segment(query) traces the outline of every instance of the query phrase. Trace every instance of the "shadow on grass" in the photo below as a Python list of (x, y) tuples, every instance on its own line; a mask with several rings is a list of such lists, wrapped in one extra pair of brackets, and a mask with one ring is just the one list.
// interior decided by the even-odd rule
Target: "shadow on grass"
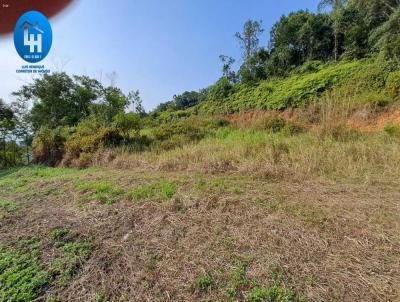
[(30, 165), (20, 165), (22, 166), (9, 167), (11, 168), (4, 169), (0, 169), (0, 179), (7, 176), (17, 172), (22, 169), (25, 168), (32, 166)]

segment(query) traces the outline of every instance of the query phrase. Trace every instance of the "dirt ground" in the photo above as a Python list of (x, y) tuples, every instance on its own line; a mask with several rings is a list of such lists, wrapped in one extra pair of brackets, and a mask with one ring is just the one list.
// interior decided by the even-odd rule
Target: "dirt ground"
[[(0, 242), (12, 246), (21, 238), (36, 236), (43, 238), (41, 258), (44, 263), (50, 262), (54, 252), (45, 241), (52, 229), (61, 227), (73, 230), (81, 235), (95, 238), (95, 248), (90, 257), (82, 266), (72, 282), (63, 287), (51, 286), (38, 301), (43, 301), (51, 294), (63, 301), (244, 301), (252, 286), (270, 287), (276, 284), (295, 293), (296, 300), (319, 301), (400, 301), (400, 190), (397, 186), (383, 185), (342, 184), (326, 180), (315, 180), (298, 183), (247, 177), (233, 174), (203, 175), (192, 173), (171, 173), (103, 168), (95, 173), (91, 170), (70, 175), (47, 178), (31, 178), (22, 189), (1, 187), (0, 198), (15, 201), (20, 210), (0, 219)], [(101, 205), (98, 200), (82, 201), (91, 190), (78, 190), (76, 186), (84, 180), (97, 181), (105, 180), (128, 191), (140, 185), (167, 180), (176, 184), (176, 192), (166, 199), (157, 197), (129, 198), (122, 194), (113, 205)], [(227, 291), (232, 273), (241, 261), (246, 261), (246, 276), (252, 283), (241, 287), (235, 298), (228, 298)], [(205, 289), (196, 287), (196, 279), (206, 275), (213, 279), (212, 284)]]

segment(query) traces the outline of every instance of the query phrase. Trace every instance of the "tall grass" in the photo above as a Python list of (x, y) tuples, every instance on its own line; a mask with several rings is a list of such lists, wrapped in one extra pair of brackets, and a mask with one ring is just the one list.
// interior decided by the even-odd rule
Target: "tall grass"
[(270, 133), (263, 131), (255, 131), (225, 128), (217, 132), (215, 136), (202, 140), (198, 144), (188, 145), (159, 154), (148, 152), (140, 154), (120, 154), (113, 163), (121, 167), (126, 166), (150, 165), (163, 170), (197, 170), (208, 173), (232, 172), (249, 174), (253, 176), (281, 179), (302, 179), (322, 176), (337, 180), (349, 180), (365, 182), (398, 182), (400, 174), (400, 142), (398, 138), (392, 137), (384, 133), (370, 134), (361, 134), (355, 138), (338, 140), (333, 137), (321, 137), (315, 132), (305, 133), (293, 136), (289, 136), (282, 133)]

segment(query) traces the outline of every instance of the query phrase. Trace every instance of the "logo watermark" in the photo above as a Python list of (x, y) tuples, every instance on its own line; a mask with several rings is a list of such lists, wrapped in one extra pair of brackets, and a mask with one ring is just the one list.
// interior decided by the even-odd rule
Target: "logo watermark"
[[(44, 15), (37, 11), (28, 11), (19, 18), (14, 29), (14, 44), (17, 52), (22, 59), (29, 63), (37, 63), (43, 60), (48, 54), (51, 48), (53, 35), (50, 23)], [(51, 71), (46, 69), (44, 65), (25, 65), (16, 71), (18, 73), (47, 73)]]

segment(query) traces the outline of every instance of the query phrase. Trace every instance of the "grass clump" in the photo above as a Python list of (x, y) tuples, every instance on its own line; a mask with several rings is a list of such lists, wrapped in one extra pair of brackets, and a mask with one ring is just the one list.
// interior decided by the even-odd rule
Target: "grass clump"
[(32, 301), (39, 297), (50, 280), (48, 273), (44, 270), (42, 268), (36, 256), (28, 254), (23, 254), (17, 251), (0, 247), (0, 301), (19, 302)]
[(84, 240), (79, 239), (68, 229), (60, 228), (52, 231), (49, 237), (51, 241), (57, 249), (60, 254), (52, 264), (51, 267), (51, 272), (56, 282), (60, 285), (64, 285), (71, 281), (78, 272), (83, 263), (88, 259), (93, 248), (93, 244), (91, 240), (84, 239)]
[(173, 197), (176, 193), (176, 184), (172, 182), (163, 182), (161, 183), (160, 184), (160, 194), (163, 199), (169, 199)]
[(231, 276), (228, 284), (227, 293), (230, 298), (235, 298), (239, 296), (241, 292), (242, 289), (251, 285), (251, 280), (248, 279), (246, 275), (246, 270), (249, 263), (248, 261), (241, 261), (237, 266)]
[(123, 189), (116, 187), (112, 184), (104, 181), (85, 181), (77, 184), (76, 189), (82, 193), (89, 193), (85, 199), (89, 201), (99, 201), (100, 203), (109, 205), (115, 203), (119, 196), (123, 194)]
[(294, 294), (290, 291), (280, 286), (276, 285), (274, 287), (268, 288), (263, 288), (257, 287), (253, 288), (247, 296), (246, 299), (247, 302), (294, 302)]
[(157, 183), (139, 186), (127, 193), (128, 198), (138, 200), (147, 199), (156, 197), (160, 198), (164, 200), (171, 199), (176, 194), (177, 188), (176, 184), (173, 182), (169, 182), (163, 180)]
[(205, 275), (197, 278), (195, 282), (195, 289), (198, 291), (203, 291), (207, 290), (211, 288), (213, 284), (213, 278), (209, 275)]
[(386, 133), (390, 136), (395, 137), (400, 137), (400, 126), (398, 126), (390, 124), (391, 125), (386, 125), (384, 129), (385, 133)]
[(127, 195), (129, 198), (138, 200), (151, 198), (155, 196), (155, 189), (153, 185), (142, 185), (144, 186), (139, 186), (130, 191)]
[(13, 213), (17, 211), (18, 207), (16, 203), (11, 201), (5, 200), (0, 199), (0, 210), (3, 210), (8, 213)]

